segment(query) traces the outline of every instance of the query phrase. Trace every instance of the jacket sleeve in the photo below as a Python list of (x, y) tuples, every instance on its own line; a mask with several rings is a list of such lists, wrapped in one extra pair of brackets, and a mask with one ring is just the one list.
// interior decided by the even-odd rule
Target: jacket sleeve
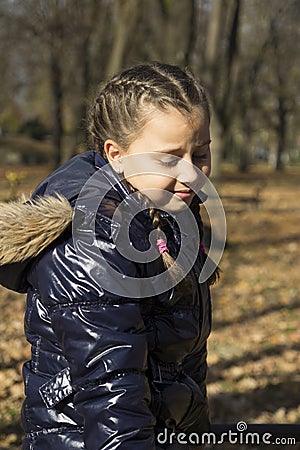
[(191, 377), (198, 385), (200, 388), (202, 393), (206, 398), (206, 387), (207, 365), (207, 347), (206, 342), (200, 349), (193, 353), (189, 355), (184, 359), (183, 366), (185, 373)]
[(204, 405), (196, 421), (190, 428), (187, 433), (197, 432), (196, 433), (207, 431), (209, 431), (210, 427), (209, 411), (208, 406), (206, 388), (207, 366), (207, 347), (206, 342), (200, 349), (189, 355), (185, 358), (183, 362), (183, 366), (184, 372), (194, 380), (199, 387), (200, 390), (203, 397)]
[(202, 307), (200, 308), (201, 314), (199, 319), (201, 323), (201, 343), (199, 342), (197, 346), (190, 354), (186, 356), (183, 362), (183, 367), (184, 371), (198, 386), (202, 396), (204, 404), (202, 411), (192, 428), (188, 432), (199, 432), (199, 430), (205, 431), (205, 430), (209, 431), (210, 425), (206, 386), (207, 370), (207, 339), (210, 333), (211, 327), (211, 300), (209, 288), (206, 282), (198, 286), (199, 288), (200, 298), (202, 302)]
[[(155, 450), (154, 426), (155, 420), (149, 409), (150, 399), (149, 385), (145, 373), (147, 366), (147, 337), (138, 299), (111, 293), (103, 289), (101, 280), (108, 274), (93, 258), (91, 245), (82, 246), (83, 250), (78, 257), (71, 240), (57, 245), (40, 260), (36, 269), (40, 275), (38, 277), (43, 300), (47, 303), (53, 329), (60, 347), (69, 364), (72, 386), (75, 391), (74, 402), (75, 407), (84, 420), (84, 432), (85, 448), (89, 450), (107, 449), (138, 450)], [(107, 261), (123, 276), (137, 276), (135, 265), (120, 255), (105, 230), (97, 231), (97, 245)], [(43, 283), (43, 276), (47, 277)]]

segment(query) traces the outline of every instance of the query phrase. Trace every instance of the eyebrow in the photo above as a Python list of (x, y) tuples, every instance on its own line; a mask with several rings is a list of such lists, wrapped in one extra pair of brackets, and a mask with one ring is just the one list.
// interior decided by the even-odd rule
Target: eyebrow
[[(176, 148), (173, 148), (157, 149), (153, 152), (171, 153), (175, 153), (180, 151), (183, 149), (180, 147)], [(200, 142), (195, 144), (195, 147), (204, 147), (205, 145), (209, 145), (211, 143), (211, 139), (208, 140), (204, 142)]]
[(182, 148), (178, 147), (180, 148), (173, 148), (167, 149), (169, 148), (161, 149), (157, 149), (153, 152), (157, 152), (168, 153), (166, 152), (170, 153), (173, 153), (178, 152), (182, 150)]
[(197, 142), (196, 145), (198, 147), (202, 147), (206, 145), (209, 145), (212, 141), (210, 138), (209, 140), (202, 142)]

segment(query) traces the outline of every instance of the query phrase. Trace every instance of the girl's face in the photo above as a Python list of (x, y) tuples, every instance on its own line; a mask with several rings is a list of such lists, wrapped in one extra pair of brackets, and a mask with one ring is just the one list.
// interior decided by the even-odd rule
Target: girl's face
[(125, 177), (132, 186), (147, 195), (153, 202), (155, 206), (172, 211), (180, 210), (190, 204), (195, 194), (192, 189), (198, 190), (205, 183), (199, 170), (206, 176), (210, 175), (211, 166), (209, 120), (199, 108), (192, 114), (188, 116), (171, 107), (165, 111), (155, 110), (149, 114), (149, 119), (138, 137), (131, 143), (126, 151), (121, 150), (113, 141), (105, 141), (105, 151), (110, 162), (114, 167), (118, 164)]

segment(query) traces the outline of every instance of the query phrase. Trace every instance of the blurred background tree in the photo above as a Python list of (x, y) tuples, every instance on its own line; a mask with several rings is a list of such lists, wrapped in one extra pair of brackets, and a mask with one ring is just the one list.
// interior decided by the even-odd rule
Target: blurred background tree
[(300, 69), (299, 62), (299, 32), (300, 5), (297, 0), (248, 0), (43, 0), (0, 0), (0, 77), (1, 81), (0, 102), (0, 151), (3, 139), (13, 136), (31, 133), (31, 137), (51, 141), (49, 157), (56, 166), (76, 153), (88, 147), (85, 123), (89, 103), (99, 83), (118, 71), (133, 64), (156, 60), (172, 63), (189, 68), (203, 81), (209, 92), (213, 114), (212, 127), (214, 170), (215, 177), (220, 176), (223, 160), (233, 163), (242, 171), (247, 171), (254, 158), (266, 160), (277, 170), (282, 170), (287, 162), (299, 159), (299, 114), (298, 110)]

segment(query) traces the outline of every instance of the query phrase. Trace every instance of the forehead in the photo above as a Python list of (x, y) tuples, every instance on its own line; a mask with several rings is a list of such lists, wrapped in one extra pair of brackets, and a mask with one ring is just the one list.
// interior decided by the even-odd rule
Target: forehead
[(160, 110), (156, 109), (151, 111), (147, 118), (146, 123), (138, 137), (133, 143), (134, 145), (142, 144), (147, 146), (148, 151), (154, 150), (163, 146), (167, 148), (176, 148), (183, 147), (189, 144), (209, 140), (209, 120), (200, 108), (195, 109), (191, 114), (185, 113), (171, 107), (165, 110)]

